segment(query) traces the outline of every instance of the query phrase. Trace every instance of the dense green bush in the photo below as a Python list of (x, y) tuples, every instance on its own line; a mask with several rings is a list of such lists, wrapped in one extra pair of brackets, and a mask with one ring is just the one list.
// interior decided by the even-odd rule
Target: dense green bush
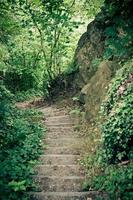
[(28, 110), (22, 111), (13, 106), (10, 100), (11, 94), (6, 90), (4, 86), (0, 86), (0, 173), (0, 196), (2, 200), (15, 200), (26, 199), (25, 194), (26, 190), (27, 192), (31, 186), (32, 182), (30, 176), (33, 172), (33, 167), (40, 153), (40, 139), (43, 133), (43, 129), (39, 123), (39, 114), (33, 110)]
[(114, 163), (119, 162), (130, 159), (133, 150), (132, 146), (133, 138), (133, 116), (133, 111), (132, 113), (133, 107), (133, 98), (132, 94), (133, 90), (133, 73), (132, 75), (133, 70), (132, 65), (131, 63), (127, 63), (125, 67), (124, 67), (120, 70), (118, 72), (115, 79), (113, 80), (108, 93), (107, 98), (103, 105), (105, 116), (106, 121), (103, 125), (102, 130), (103, 145), (104, 157), (108, 163)]
[(93, 180), (93, 184), (92, 182), (91, 188), (95, 188), (96, 190), (105, 191), (108, 193), (109, 197), (110, 200), (119, 200), (117, 199), (124, 200), (132, 200), (133, 198), (133, 186), (132, 182), (133, 178), (133, 163), (128, 164), (130, 165), (117, 166), (111, 165), (113, 166), (108, 166), (104, 172), (105, 173), (98, 176), (96, 176)]
[(22, 70), (18, 72), (17, 72), (16, 68), (14, 71), (9, 72), (9, 71), (5, 73), (4, 82), (4, 83), (8, 89), (15, 93), (15, 92), (20, 91), (26, 91), (30, 89), (34, 89), (33, 88), (37, 90), (39, 87), (39, 77), (37, 77), (36, 73), (37, 73), (36, 71), (31, 69), (26, 71), (27, 70)]
[(29, 100), (33, 100), (33, 99), (38, 97), (42, 97), (43, 93), (41, 90), (30, 89), (26, 91), (16, 92), (13, 99), (18, 102), (21, 102)]

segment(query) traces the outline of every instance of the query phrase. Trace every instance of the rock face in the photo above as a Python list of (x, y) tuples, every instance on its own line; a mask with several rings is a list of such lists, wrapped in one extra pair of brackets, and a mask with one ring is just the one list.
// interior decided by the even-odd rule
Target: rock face
[(75, 55), (75, 63), (78, 69), (79, 69), (77, 73), (75, 80), (74, 78), (74, 83), (80, 91), (80, 99), (82, 104), (83, 102), (84, 106), (86, 115), (85, 115), (87, 120), (95, 120), (96, 117), (99, 111), (101, 103), (105, 95), (108, 85), (111, 80), (114, 73), (119, 66), (112, 61), (108, 61), (104, 60), (103, 62), (103, 57), (106, 38), (104, 34), (104, 31), (106, 26), (98, 17), (88, 25), (87, 30), (81, 37), (78, 43), (78, 46)]
[(94, 76), (87, 82), (89, 83), (85, 85), (81, 91), (81, 95), (84, 96), (85, 105), (86, 117), (87, 120), (93, 120), (97, 115), (100, 109), (100, 106), (103, 99), (106, 93), (107, 89), (108, 86), (113, 74), (113, 72), (111, 69), (113, 68), (114, 64), (110, 61), (102, 61), (100, 65)]
[(94, 74), (96, 70), (96, 68), (94, 64), (93, 64), (95, 61), (95, 59), (99, 59), (102, 56), (104, 48), (104, 44), (105, 38), (104, 40), (103, 24), (102, 24), (96, 20), (94, 20), (88, 25), (87, 30), (81, 37), (78, 43), (78, 46), (75, 55), (75, 63), (79, 70), (77, 77), (76, 82), (79, 88), (81, 88), (86, 84), (87, 84), (89, 80)]

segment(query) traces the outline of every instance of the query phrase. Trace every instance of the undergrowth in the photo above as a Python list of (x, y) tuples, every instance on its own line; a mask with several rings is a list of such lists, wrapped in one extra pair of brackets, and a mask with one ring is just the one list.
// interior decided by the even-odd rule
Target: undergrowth
[(37, 161), (36, 161), (38, 157), (41, 152), (41, 147), (40, 140), (43, 133), (44, 129), (40, 124), (40, 113), (34, 110), (29, 109), (27, 110), (21, 110), (15, 107), (11, 101), (12, 96), (9, 92), (4, 86), (0, 86), (0, 173), (0, 200), (27, 200), (28, 198), (26, 192), (30, 190), (32, 183), (31, 175), (33, 174), (33, 167)]
[(40, 90), (30, 89), (26, 91), (16, 92), (14, 96), (14, 100), (17, 102), (21, 102), (34, 99), (34, 98), (38, 97), (42, 97), (43, 96), (43, 92)]
[(132, 94), (133, 90), (133, 67), (131, 63), (127, 63), (116, 75), (116, 78), (113, 80), (107, 95), (107, 98), (103, 104), (103, 113), (105, 117), (105, 121), (102, 127), (103, 149), (104, 161), (105, 159), (107, 163), (112, 164), (121, 162), (127, 160), (132, 159), (132, 155), (131, 155), (133, 150), (132, 146), (133, 136), (133, 123), (132, 125), (133, 119), (133, 98)]
[(97, 144), (97, 150), (94, 152), (90, 152), (90, 155), (87, 155), (82, 161), (82, 165), (84, 165), (87, 170), (88, 177), (89, 181), (85, 182), (83, 186), (83, 190), (96, 190), (104, 192), (107, 192), (110, 200), (129, 200), (133, 199), (133, 187), (132, 183), (133, 177), (133, 148), (132, 144), (133, 138), (133, 98), (132, 94), (133, 90), (133, 68), (132, 61), (125, 64), (116, 74), (115, 78), (111, 82), (107, 95), (102, 105), (101, 110), (102, 115), (101, 138), (101, 142), (99, 146)]

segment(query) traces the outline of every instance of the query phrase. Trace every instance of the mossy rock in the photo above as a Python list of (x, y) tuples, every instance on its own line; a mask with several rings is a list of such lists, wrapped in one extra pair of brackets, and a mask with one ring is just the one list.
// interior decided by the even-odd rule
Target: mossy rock
[(87, 120), (93, 119), (97, 116), (100, 109), (100, 106), (102, 101), (105, 96), (108, 86), (111, 80), (113, 75), (114, 75), (114, 70), (112, 70), (116, 64), (111, 61), (103, 61), (99, 66), (99, 67), (96, 73), (95, 74), (83, 88), (81, 92), (81, 96), (83, 97), (84, 96), (85, 105), (86, 117)]

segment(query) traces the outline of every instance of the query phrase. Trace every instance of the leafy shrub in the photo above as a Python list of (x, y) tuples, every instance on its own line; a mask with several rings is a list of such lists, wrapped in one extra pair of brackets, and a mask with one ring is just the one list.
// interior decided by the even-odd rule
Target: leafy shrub
[(31, 186), (32, 182), (30, 176), (33, 172), (33, 167), (40, 153), (40, 139), (42, 135), (43, 130), (38, 121), (39, 114), (32, 110), (25, 111), (19, 110), (15, 107), (14, 107), (10, 101), (11, 94), (3, 87), (5, 86), (0, 86), (0, 173), (0, 196), (2, 200), (10, 199), (9, 200), (27, 199), (25, 196), (25, 192), (28, 191)]
[(14, 96), (14, 100), (18, 102), (22, 102), (25, 101), (30, 100), (36, 97), (41, 97), (43, 94), (44, 93), (40, 90), (30, 89), (26, 91), (17, 92)]
[(133, 163), (131, 163), (127, 166), (108, 166), (105, 171), (104, 174), (97, 176), (93, 179), (92, 188), (98, 190), (102, 191), (106, 191), (108, 193), (109, 197), (110, 200), (119, 200), (117, 199), (125, 200), (129, 200), (133, 199), (133, 187), (132, 183), (133, 177)]
[(34, 73), (29, 70), (26, 71), (26, 72), (23, 70), (18, 72), (14, 70), (15, 71), (10, 72), (6, 72), (4, 82), (7, 88), (11, 90), (12, 92), (21, 91), (25, 91), (32, 88), (37, 88), (37, 86), (38, 84), (35, 76)]
[(126, 160), (131, 158), (132, 148), (133, 134), (132, 129), (133, 131), (133, 127), (132, 120), (133, 122), (132, 113), (133, 98), (132, 94), (133, 88), (133, 83), (132, 66), (129, 62), (125, 67), (118, 71), (118, 72), (115, 79), (114, 79), (107, 95), (107, 99), (103, 105), (106, 120), (102, 127), (103, 147), (104, 157), (108, 163), (114, 163)]
[(126, 61), (130, 58), (129, 57), (131, 58), (133, 51), (133, 45), (132, 41), (133, 33), (133, 16), (131, 15), (132, 11), (131, 1), (129, 0), (122, 0), (124, 1), (118, 0), (119, 1), (111, 0), (106, 0), (105, 2), (103, 19), (104, 23), (105, 21), (107, 22), (105, 30), (105, 34), (106, 38), (105, 45), (104, 59), (114, 59), (121, 62)]

